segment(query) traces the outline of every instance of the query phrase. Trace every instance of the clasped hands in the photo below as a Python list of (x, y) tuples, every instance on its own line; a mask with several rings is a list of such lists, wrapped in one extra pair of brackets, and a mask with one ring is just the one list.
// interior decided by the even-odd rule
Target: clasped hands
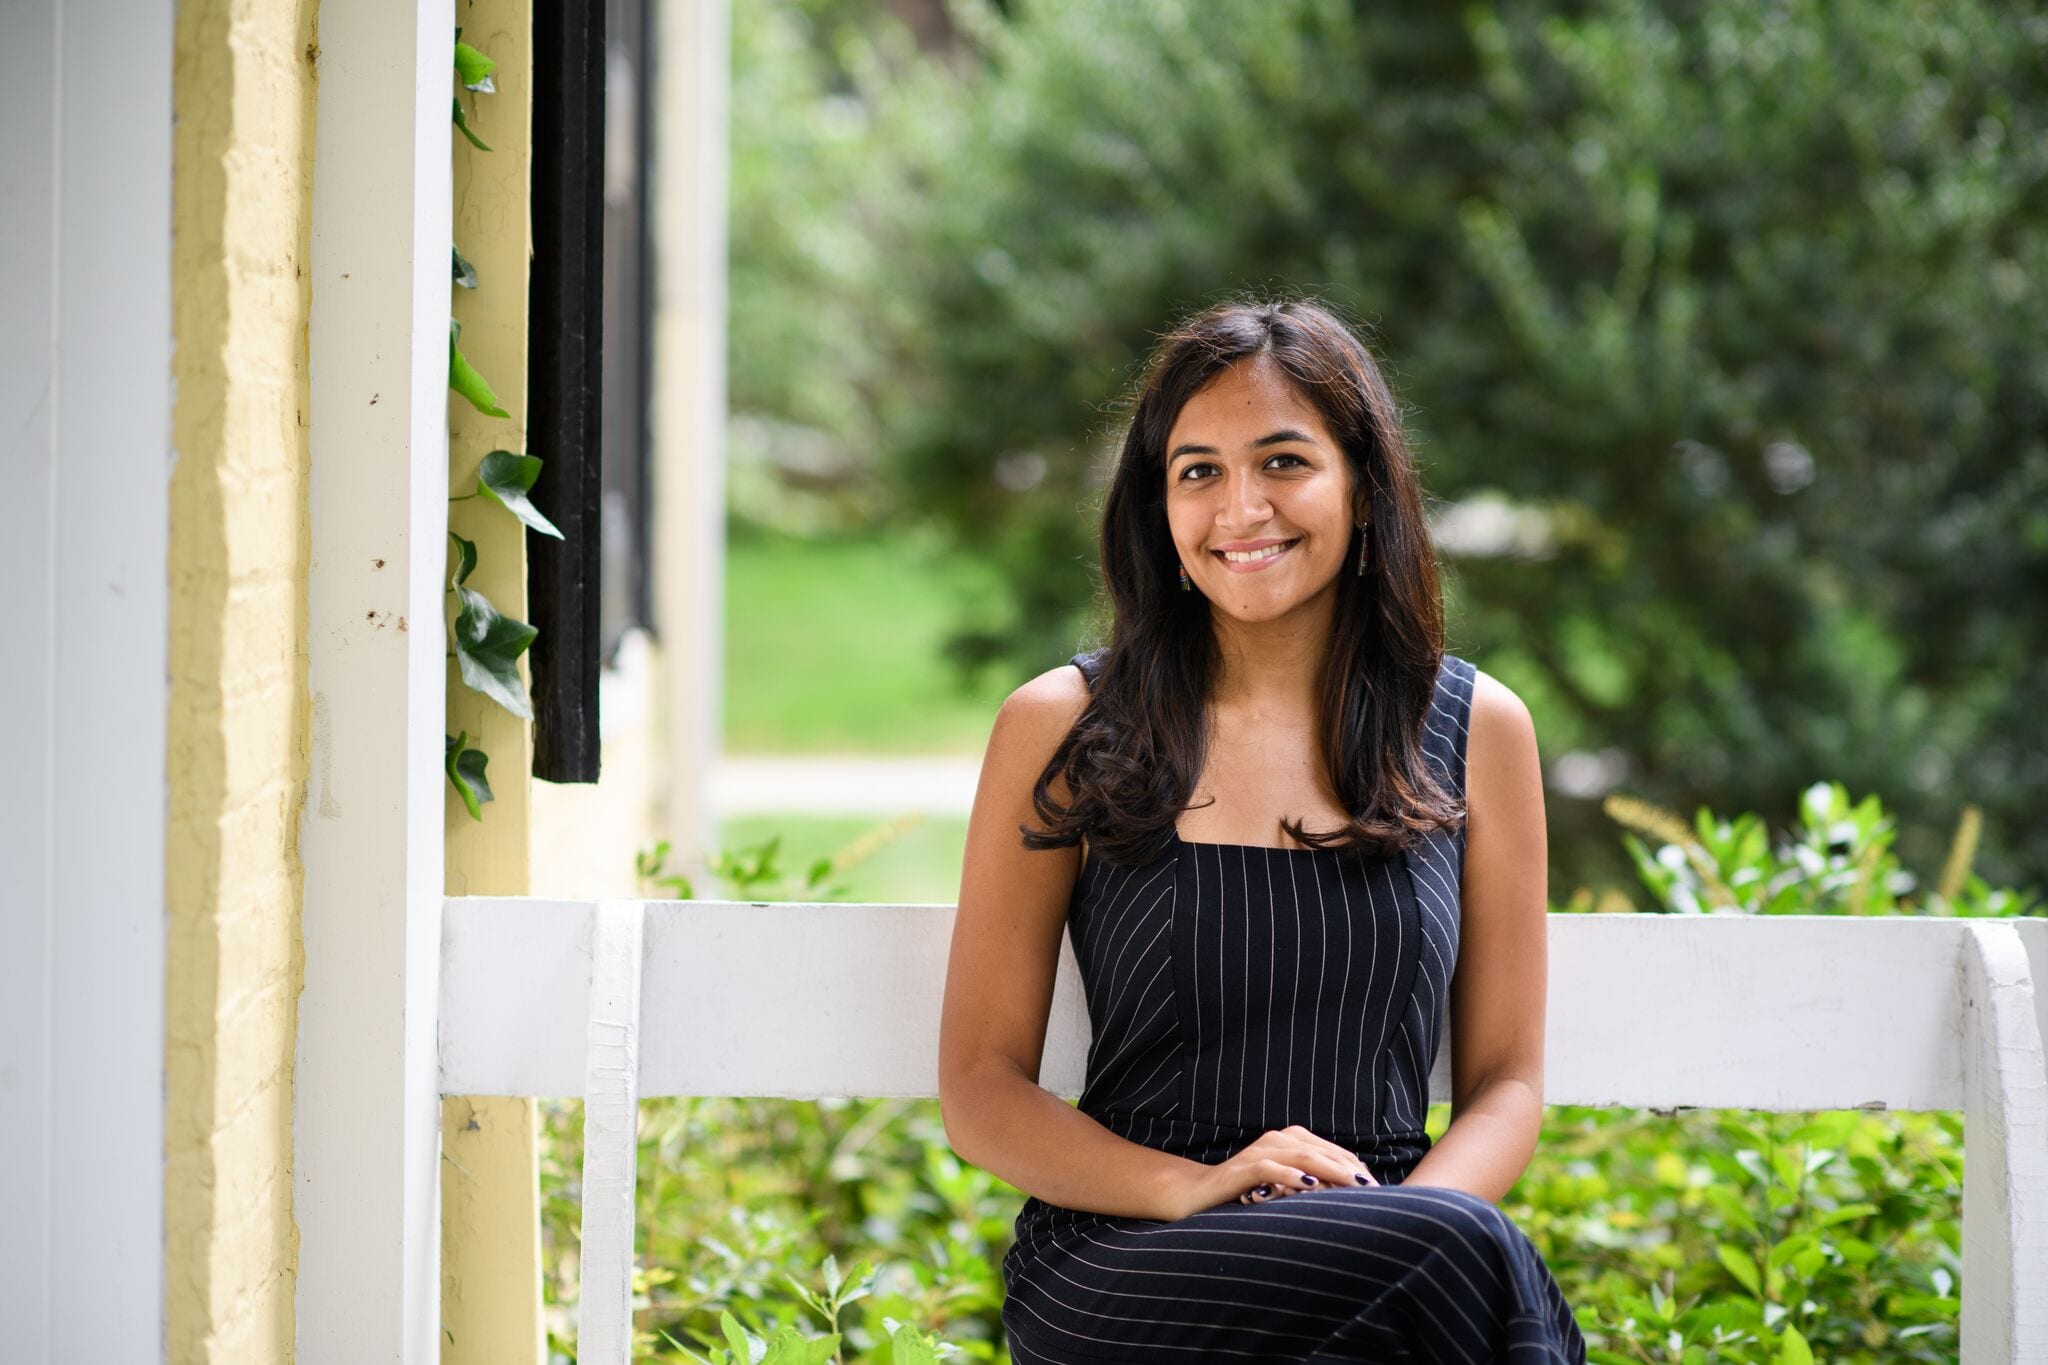
[(1206, 1167), (1198, 1180), (1191, 1212), (1233, 1199), (1251, 1205), (1314, 1189), (1349, 1186), (1372, 1186), (1380, 1183), (1355, 1153), (1297, 1124), (1278, 1130), (1269, 1130), (1227, 1159)]

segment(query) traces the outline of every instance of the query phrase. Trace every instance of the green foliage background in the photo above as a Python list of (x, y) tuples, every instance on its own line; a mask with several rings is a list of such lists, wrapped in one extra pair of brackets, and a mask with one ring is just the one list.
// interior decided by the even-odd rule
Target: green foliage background
[[(1649, 797), (1784, 812), (1817, 771), (1883, 794), (1902, 817), (1901, 846), (1921, 862), (1936, 858), (1963, 798), (1984, 808), (1986, 873), (2017, 883), (2047, 880), (2048, 578), (2048, 14), (2025, 0), (1687, 0), (1391, 6), (1332, 0), (1028, 0), (944, 5), (950, 36), (920, 45), (881, 8), (828, 0), (735, 7), (732, 384), (740, 465), (779, 454), (834, 490), (807, 502), (850, 522), (931, 525), (998, 576), (999, 600), (954, 618), (953, 654), (1010, 685), (1065, 659), (1091, 624), (1094, 509), (1124, 387), (1152, 338), (1178, 315), (1238, 289), (1317, 291), (1367, 326), (1405, 402), (1451, 572), (1452, 646), (1520, 691), (1538, 717), (1546, 752), (1600, 751)], [(1591, 797), (1555, 791), (1555, 892), (1617, 873)]]

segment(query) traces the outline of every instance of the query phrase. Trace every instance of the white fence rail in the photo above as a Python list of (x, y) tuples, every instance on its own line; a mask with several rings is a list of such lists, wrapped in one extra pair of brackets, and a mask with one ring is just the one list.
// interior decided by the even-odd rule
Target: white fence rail
[[(2048, 920), (1624, 915), (1552, 915), (1544, 1099), (1555, 1104), (1675, 1108), (1963, 1110), (1965, 1117), (1962, 1346), (1963, 1365), (2048, 1361), (2048, 999)], [(446, 904), (442, 960), (440, 1063), (443, 1094), (586, 1096), (584, 1294), (579, 1327), (582, 1365), (625, 1365), (633, 1222), (634, 1105), (640, 1096), (935, 1096), (937, 1031), (954, 907), (454, 898)], [(1068, 1097), (1080, 1092), (1090, 1028), (1070, 944), (1064, 946), (1040, 1080)], [(1449, 1037), (1431, 1079), (1432, 1100), (1449, 1099)]]

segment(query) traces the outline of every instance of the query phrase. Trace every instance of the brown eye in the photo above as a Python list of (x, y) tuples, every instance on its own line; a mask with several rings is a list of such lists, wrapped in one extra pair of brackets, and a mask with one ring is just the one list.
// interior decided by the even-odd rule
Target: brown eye
[[(1203, 478), (1211, 477), (1216, 471), (1216, 466), (1208, 462), (1195, 462), (1183, 468), (1177, 477), (1178, 481), (1188, 481), (1199, 471), (1209, 471)], [(1308, 467), (1308, 463), (1302, 456), (1289, 452), (1282, 452), (1268, 458), (1269, 468), (1273, 461), (1288, 460), (1301, 467)]]

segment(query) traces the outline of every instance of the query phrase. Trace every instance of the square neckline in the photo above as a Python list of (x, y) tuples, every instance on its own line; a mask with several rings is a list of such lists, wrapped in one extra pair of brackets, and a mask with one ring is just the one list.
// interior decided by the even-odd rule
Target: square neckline
[(1324, 853), (1332, 850), (1310, 847), (1275, 846), (1253, 844), (1187, 840), (1180, 834), (1177, 823), (1172, 828), (1172, 839), (1179, 844), (1191, 848), (1213, 848), (1227, 850), (1241, 850), (1290, 853)]
[[(1182, 837), (1176, 823), (1169, 826), (1169, 846), (1159, 854), (1160, 860), (1176, 852), (1176, 847), (1191, 849), (1216, 849), (1222, 851), (1254, 851), (1290, 854), (1316, 854), (1334, 852), (1327, 849), (1188, 840)], [(1083, 870), (1099, 861), (1099, 856), (1083, 838)], [(1080, 882), (1077, 875), (1077, 893)]]

